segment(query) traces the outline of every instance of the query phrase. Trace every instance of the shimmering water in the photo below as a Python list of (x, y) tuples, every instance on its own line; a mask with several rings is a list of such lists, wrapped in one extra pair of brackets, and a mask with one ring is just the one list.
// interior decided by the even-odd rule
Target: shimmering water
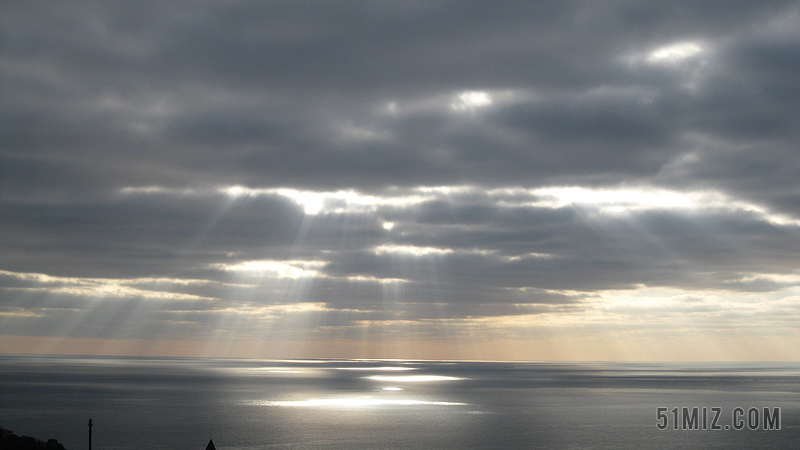
[[(89, 418), (94, 422), (93, 449), (204, 449), (211, 436), (218, 449), (571, 449), (768, 448), (783, 449), (800, 448), (800, 364), (625, 364), (501, 363), (406, 361), (271, 361), (228, 359), (176, 359), (0, 356), (0, 425), (17, 433), (45, 439), (56, 438), (70, 450), (87, 449)], [(743, 430), (691, 430), (673, 429), (672, 408), (720, 408), (719, 426), (732, 426), (735, 408), (781, 408), (781, 430), (764, 430), (760, 418), (758, 429), (751, 430), (744, 415)], [(658, 407), (667, 408), (668, 430), (656, 428)]]

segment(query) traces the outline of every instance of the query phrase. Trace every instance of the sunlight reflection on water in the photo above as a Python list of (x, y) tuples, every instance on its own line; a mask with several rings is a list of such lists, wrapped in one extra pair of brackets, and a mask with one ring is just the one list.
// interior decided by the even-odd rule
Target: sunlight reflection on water
[[(796, 363), (752, 364), (627, 363), (502, 363), (415, 361), (319, 361), (0, 356), (0, 419), (4, 428), (31, 435), (57, 438), (69, 449), (85, 448), (86, 421), (94, 417), (96, 447), (111, 450), (204, 448), (211, 432), (219, 449), (292, 448), (298, 450), (348, 450), (428, 448), (442, 450), (573, 448), (623, 449), (722, 448), (752, 449), (796, 447), (800, 434), (800, 366)], [(781, 407), (782, 430), (771, 431), (689, 431), (656, 429), (656, 407), (706, 407), (719, 406), (728, 417), (735, 407)], [(413, 373), (395, 368), (412, 368)]]
[(438, 401), (430, 401), (410, 399), (391, 399), (369, 398), (318, 398), (298, 401), (251, 401), (243, 402), (244, 404), (260, 406), (301, 407), (344, 407), (348, 408), (382, 406), (419, 406), (423, 405), (434, 406), (467, 406), (467, 403)]
[(443, 381), (466, 380), (469, 378), (453, 377), (449, 376), (429, 375), (394, 376), (373, 375), (365, 378), (377, 381), (406, 382), (424, 382)]

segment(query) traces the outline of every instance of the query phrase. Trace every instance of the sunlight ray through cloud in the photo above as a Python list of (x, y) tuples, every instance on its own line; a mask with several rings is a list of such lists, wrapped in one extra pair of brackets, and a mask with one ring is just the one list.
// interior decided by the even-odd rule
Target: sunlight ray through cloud
[[(314, 6), (298, 2), (202, 2), (194, 4), (61, 3), (49, 9), (27, 2), (1, 2), (0, 77), (4, 79), (0, 158), (0, 352), (84, 351), (199, 356), (450, 359), (541, 358), (563, 359), (800, 358), (796, 337), (800, 234), (798, 58), (800, 10), (796, 1), (724, 3), (618, 2), (398, 3), (340, 2)], [(352, 373), (327, 371), (370, 385), (372, 394), (397, 383), (371, 383)], [(712, 342), (705, 350), (690, 343)], [(659, 337), (675, 345), (658, 347)]]

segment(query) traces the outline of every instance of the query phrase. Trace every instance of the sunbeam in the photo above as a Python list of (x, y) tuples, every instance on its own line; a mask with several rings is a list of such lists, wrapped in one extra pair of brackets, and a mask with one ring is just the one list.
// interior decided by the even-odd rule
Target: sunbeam
[[(5, 5), (0, 70), (5, 81), (0, 159), (0, 352), (75, 352), (283, 358), (584, 359), (762, 359), (747, 341), (768, 343), (764, 358), (800, 359), (791, 320), (798, 319), (800, 229), (794, 65), (800, 17), (793, 1), (721, 10), (669, 5), (514, 4), (494, 7), (342, 4), (309, 15), (302, 3), (198, 5), (196, 9), (148, 4), (132, 14), (120, 2), (99, 7), (69, 3), (44, 12), (34, 5)], [(658, 338), (672, 343), (661, 350)]]

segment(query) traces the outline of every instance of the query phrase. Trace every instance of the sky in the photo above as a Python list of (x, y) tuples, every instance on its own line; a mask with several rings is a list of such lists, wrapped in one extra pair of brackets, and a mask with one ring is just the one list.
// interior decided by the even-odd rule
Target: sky
[(33, 1), (0, 4), (0, 353), (41, 353), (288, 358), (379, 358), (520, 360), (800, 360), (800, 2), (572, 1), (511, 2), (431, 1)]

